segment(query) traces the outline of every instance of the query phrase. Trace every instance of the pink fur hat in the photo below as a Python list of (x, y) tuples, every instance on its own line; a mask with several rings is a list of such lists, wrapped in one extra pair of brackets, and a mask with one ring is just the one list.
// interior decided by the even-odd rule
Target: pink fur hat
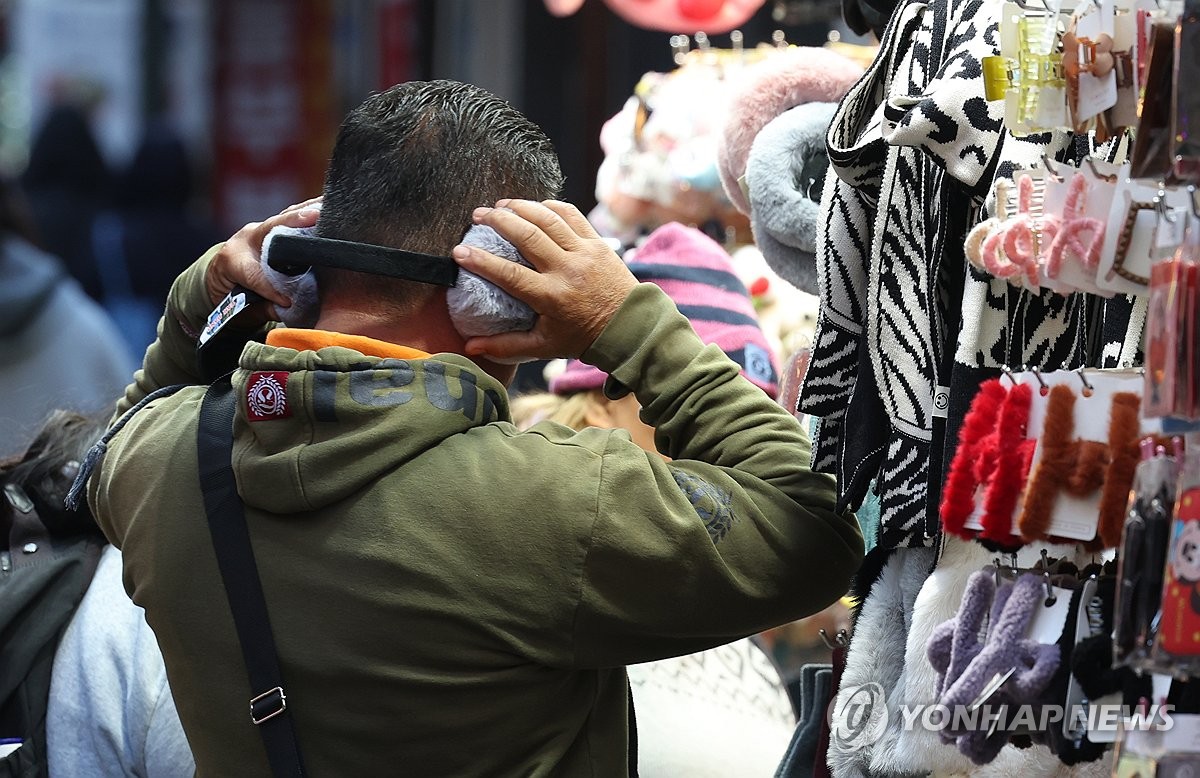
[(807, 47), (794, 47), (747, 67), (730, 106), (722, 137), (718, 145), (718, 166), (724, 189), (730, 200), (743, 214), (750, 215), (751, 207), (739, 184), (739, 179), (745, 174), (747, 162), (754, 139), (762, 128), (782, 113), (796, 106), (812, 102), (836, 103), (862, 74), (862, 68), (855, 62), (828, 49)]
[[(631, 24), (648, 29), (691, 34), (701, 30), (710, 34), (729, 32), (747, 22), (763, 4), (765, 0), (605, 0), (610, 9)], [(584, 0), (545, 0), (545, 5), (552, 15), (563, 17), (572, 15), (582, 7)]]

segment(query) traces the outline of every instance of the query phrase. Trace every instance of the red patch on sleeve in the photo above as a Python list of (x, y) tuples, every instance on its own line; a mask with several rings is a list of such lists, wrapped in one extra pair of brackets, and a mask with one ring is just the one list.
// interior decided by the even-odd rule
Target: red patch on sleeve
[(288, 418), (292, 415), (291, 408), (288, 402), (286, 389), (289, 376), (289, 372), (273, 371), (271, 372), (255, 372), (251, 374), (246, 395), (248, 420), (252, 422)]

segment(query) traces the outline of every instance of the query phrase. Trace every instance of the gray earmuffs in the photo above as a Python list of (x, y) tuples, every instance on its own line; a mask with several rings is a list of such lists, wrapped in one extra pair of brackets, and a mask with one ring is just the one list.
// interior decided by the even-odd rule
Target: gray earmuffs
[(746, 166), (746, 183), (755, 240), (767, 263), (780, 277), (802, 291), (817, 295), (817, 273), (815, 261), (816, 235), (820, 196), (828, 164), (825, 137), (836, 108), (835, 103), (807, 103), (788, 110), (768, 123), (754, 139)]
[[(272, 229), (264, 241), (260, 263), (266, 276), (274, 288), (293, 300), (289, 308), (275, 307), (280, 320), (289, 327), (313, 327), (319, 318), (320, 302), (313, 265), (339, 267), (384, 275), (398, 275), (387, 271), (389, 255), (403, 254), (415, 272), (405, 272), (401, 277), (449, 287), (447, 297), (452, 323), (463, 337), (477, 337), (515, 331), (527, 331), (533, 327), (537, 315), (528, 305), (503, 291), (490, 282), (468, 271), (459, 269), (452, 259), (317, 237), (314, 228), (293, 228), (281, 226)], [(465, 235), (461, 243), (482, 249), (501, 258), (531, 267), (514, 246), (489, 227), (474, 224)], [(393, 262), (391, 268), (403, 263)]]

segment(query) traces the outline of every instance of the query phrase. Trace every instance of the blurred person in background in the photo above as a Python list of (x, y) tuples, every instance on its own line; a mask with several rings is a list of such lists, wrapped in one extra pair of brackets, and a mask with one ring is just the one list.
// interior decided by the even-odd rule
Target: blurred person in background
[[(754, 776), (773, 776), (791, 737), (796, 720), (783, 680), (768, 656), (749, 637), (711, 650), (627, 667), (638, 719), (638, 773), (644, 778)], [(716, 344), (741, 366), (743, 375), (773, 397), (778, 390), (778, 377), (768, 343), (758, 324), (751, 298), (736, 274), (732, 260), (722, 247), (698, 230), (671, 222), (652, 233), (642, 246), (625, 256), (637, 280), (659, 285), (691, 321), (702, 341)], [(523, 430), (540, 421), (556, 422), (580, 432), (588, 427), (624, 430), (641, 449), (656, 455), (655, 430), (640, 419), (641, 405), (632, 393), (618, 400), (609, 399), (603, 389), (607, 376), (598, 369), (573, 359), (562, 373), (550, 379), (551, 393), (531, 394), (513, 399), (513, 422)]]
[[(154, 339), (156, 325), (172, 282), (198, 256), (224, 238), (212, 223), (193, 211), (196, 178), (182, 138), (165, 122), (154, 122), (149, 125), (131, 162), (117, 180), (116, 209), (102, 214), (97, 222), (96, 257), (103, 276), (106, 305), (117, 317), (135, 353), (140, 355)], [(113, 305), (115, 295), (134, 298), (120, 303), (123, 312), (118, 314)]]
[(53, 411), (24, 454), (0, 463), (0, 547), (11, 561), (0, 584), (0, 641), (6, 660), (0, 664), (0, 739), (21, 741), (19, 749), (0, 759), (0, 775), (106, 778), (180, 778), (193, 775), (194, 765), (169, 688), (161, 654), (141, 608), (133, 604), (123, 587), (121, 553), (104, 540), (85, 504), (73, 511), (64, 507), (64, 499), (86, 453), (102, 432), (107, 413), (90, 417), (67, 411)]
[(94, 300), (101, 300), (103, 296), (102, 280), (95, 259), (93, 243), (93, 228), (97, 215), (111, 204), (112, 176), (101, 154), (86, 112), (72, 104), (62, 103), (51, 108), (33, 139), (28, 166), (20, 178), (21, 187), (28, 202), (36, 234), (44, 248), (64, 262), (68, 271)]
[(84, 293), (79, 283), (68, 275), (61, 262), (34, 246), (27, 211), (15, 187), (0, 180), (0, 399), (0, 458), (24, 452), (48, 412), (59, 408), (88, 413), (111, 410), (134, 372), (135, 363), (119, 332), (101, 307)]

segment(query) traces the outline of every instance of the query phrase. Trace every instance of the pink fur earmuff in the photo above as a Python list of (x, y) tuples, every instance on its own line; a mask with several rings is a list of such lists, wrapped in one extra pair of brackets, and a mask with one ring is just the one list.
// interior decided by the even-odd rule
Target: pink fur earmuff
[(796, 47), (779, 52), (746, 67), (734, 93), (717, 150), (718, 167), (725, 192), (737, 209), (748, 216), (751, 212), (750, 205), (738, 182), (746, 172), (747, 162), (755, 138), (766, 125), (789, 109), (808, 103), (837, 103), (862, 73), (862, 68), (855, 62), (828, 49), (807, 47)]

